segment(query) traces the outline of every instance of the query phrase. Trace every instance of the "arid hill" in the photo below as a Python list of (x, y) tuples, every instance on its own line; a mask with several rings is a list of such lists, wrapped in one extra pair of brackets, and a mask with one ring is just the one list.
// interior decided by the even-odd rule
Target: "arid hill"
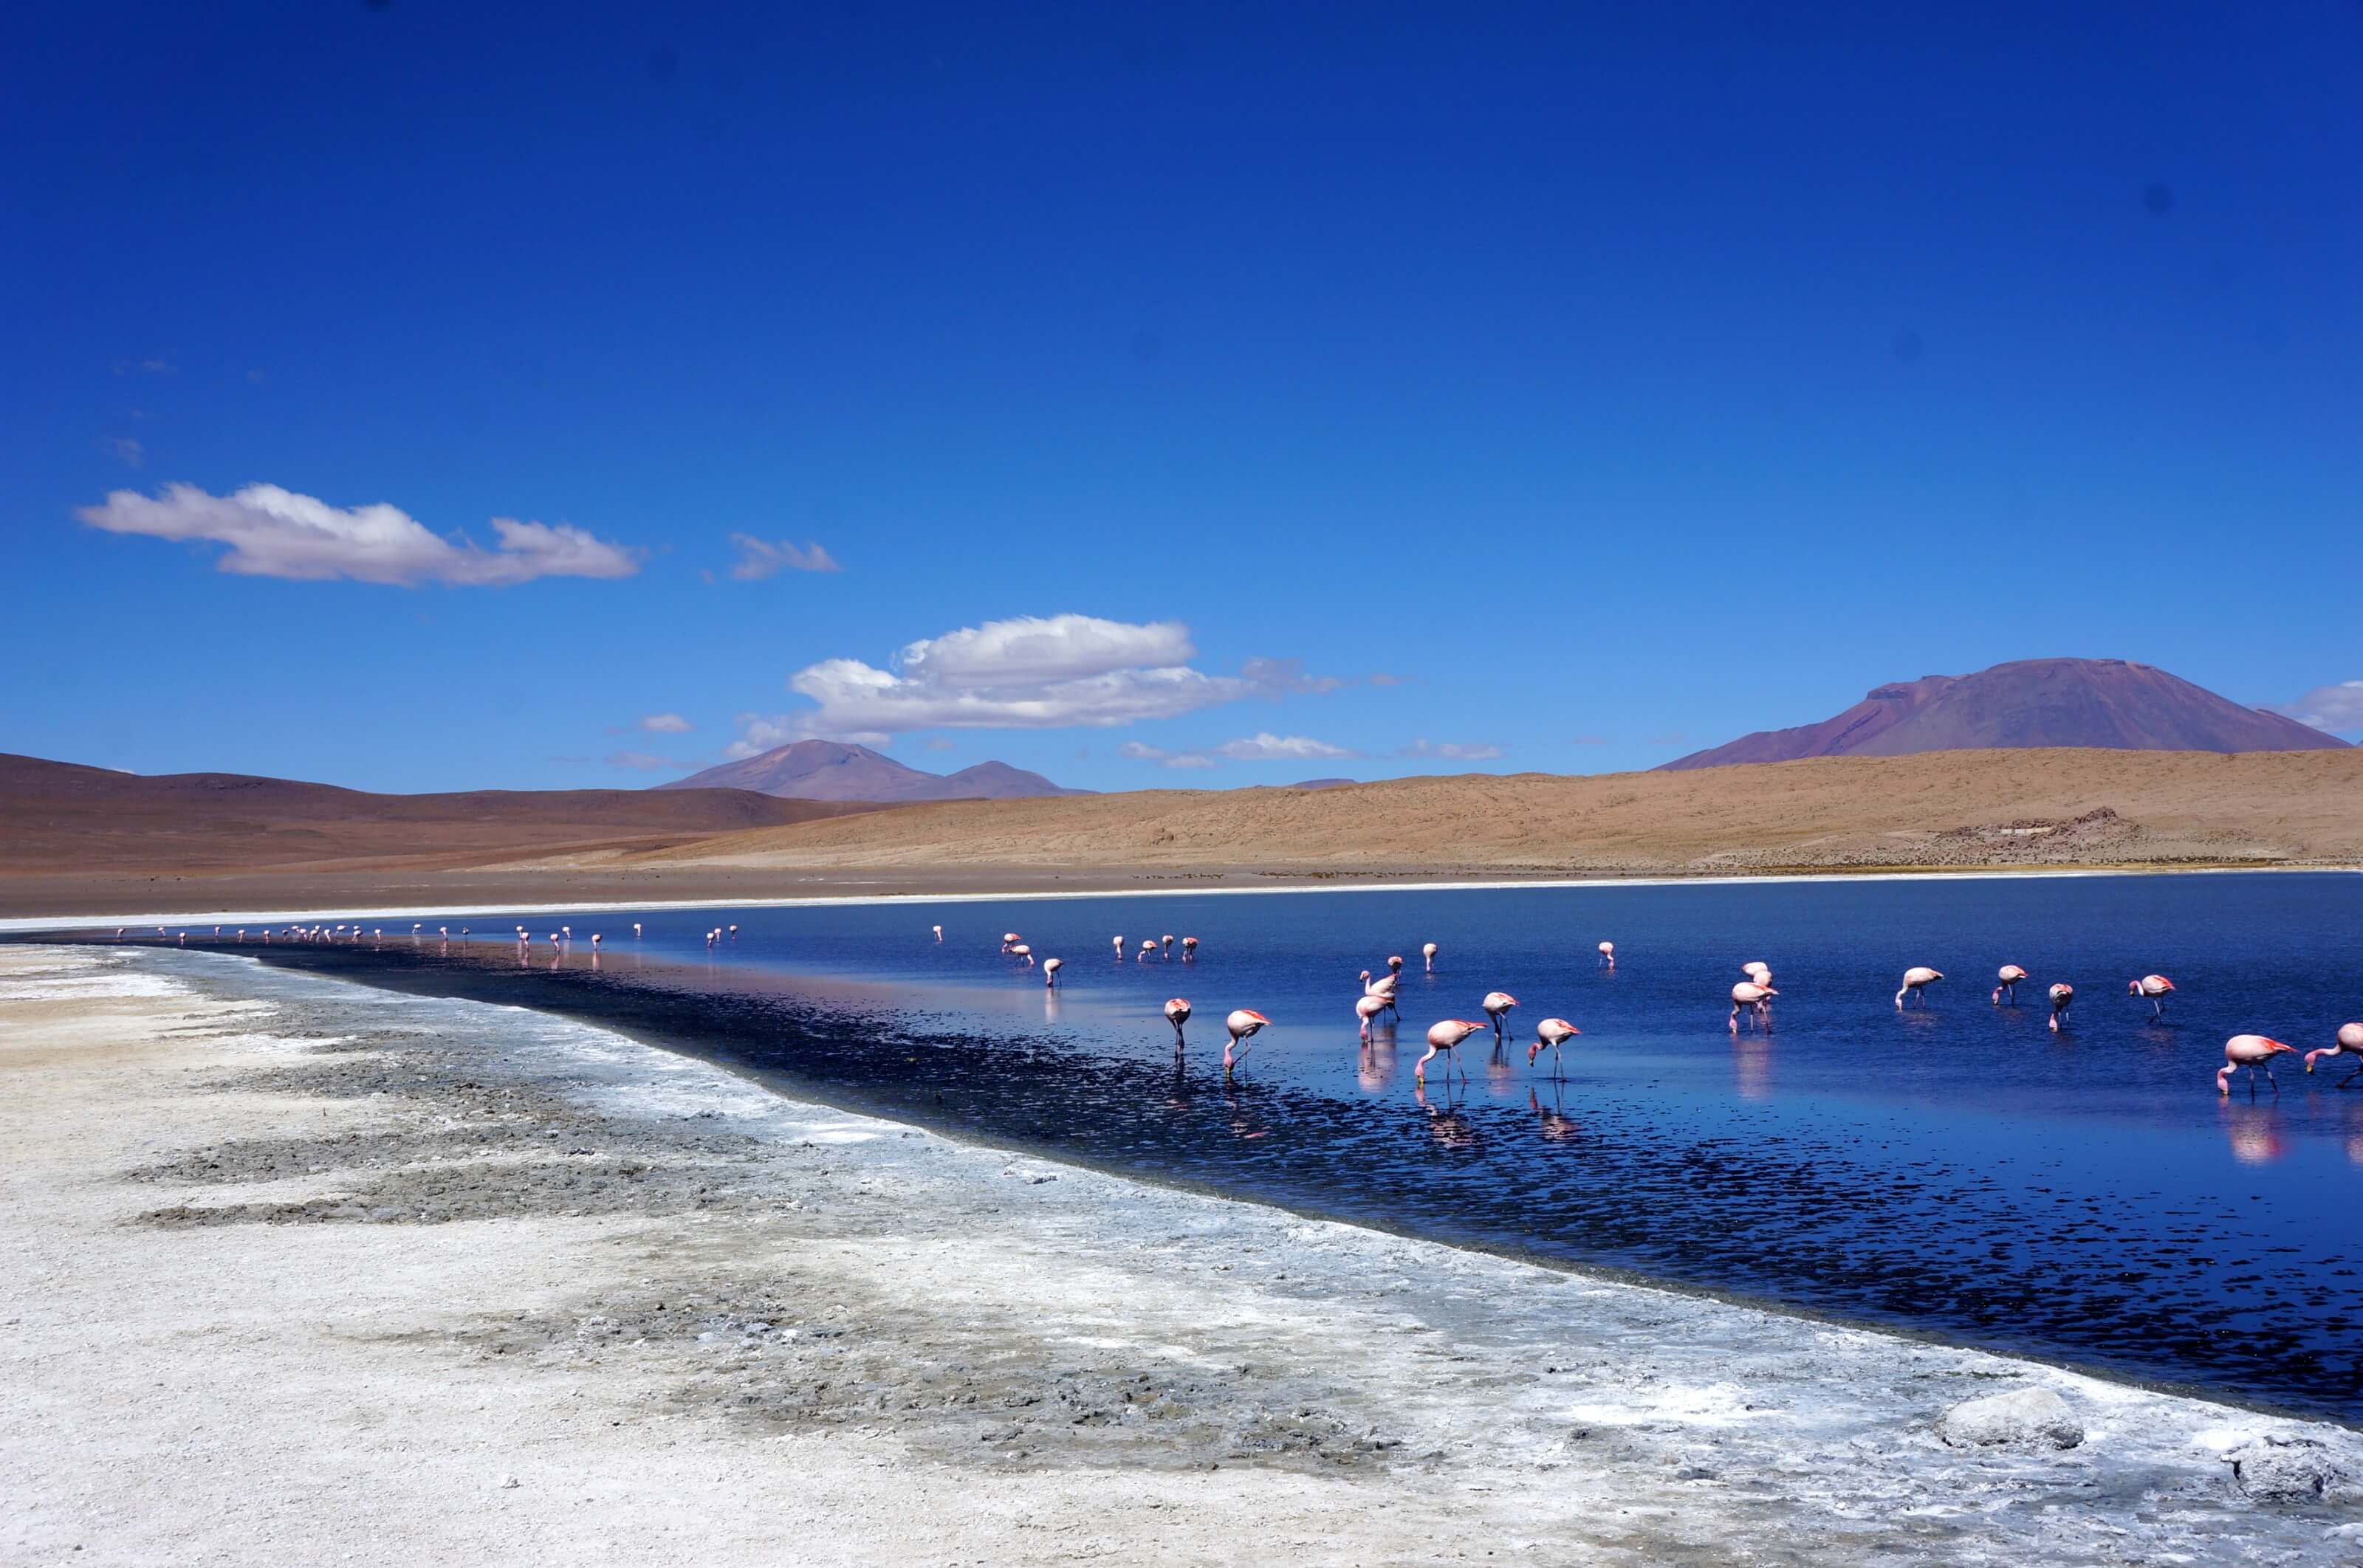
[(232, 774), (140, 775), (0, 753), (0, 871), (9, 875), (252, 871), (275, 867), (466, 866), (529, 850), (635, 844), (644, 849), (749, 828), (775, 827), (869, 808), (780, 800), (739, 790), (706, 790), (656, 793), (645, 790), (498, 791), (405, 795), (374, 794), (320, 784)]
[(781, 798), (881, 803), (925, 801), (1020, 799), (1086, 793), (1059, 787), (1042, 775), (997, 761), (982, 762), (943, 776), (909, 767), (864, 745), (810, 739), (782, 745), (753, 756), (722, 764), (656, 789), (667, 790), (708, 788), (742, 789)]
[(920, 805), (865, 817), (760, 829), (629, 856), (634, 865), (775, 869), (877, 868), (923, 875), (933, 868), (993, 867), (1105, 871), (1237, 870), (1372, 875), (1459, 872), (1677, 874), (1893, 867), (2353, 863), (2363, 861), (2363, 750), (2217, 755), (2057, 748), (1819, 760), (1756, 767), (1579, 778), (1537, 775), (1411, 778), (1333, 789), (1146, 792), (1057, 800)]
[(1838, 756), (1887, 756), (1976, 748), (2082, 747), (2164, 751), (2242, 752), (2346, 748), (2346, 742), (2280, 714), (2246, 707), (2152, 667), (2118, 659), (2049, 658), (2010, 662), (1967, 676), (1932, 676), (1875, 688), (1857, 705), (1816, 724), (1758, 733), (1662, 765), (1665, 771)]

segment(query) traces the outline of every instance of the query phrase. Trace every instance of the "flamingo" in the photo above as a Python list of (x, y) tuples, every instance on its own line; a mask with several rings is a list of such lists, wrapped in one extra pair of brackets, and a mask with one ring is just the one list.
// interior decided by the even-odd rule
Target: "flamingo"
[(1437, 943), (1430, 941), (1423, 944), (1422, 951), (1426, 972), (1433, 973), (1436, 959), (1440, 950)]
[(1185, 961), (1193, 959), (1200, 942), (1194, 935), (1185, 935), (1182, 939)]
[(1505, 1038), (1505, 1025), (1506, 1014), (1518, 1004), (1516, 999), (1505, 991), (1490, 991), (1483, 997), (1481, 1005), (1492, 1021), (1498, 1042)]
[(1126, 942), (1123, 934), (1117, 934), (1113, 939), (1116, 958), (1119, 963), (1124, 961), (1126, 951)]
[(634, 922), (632, 927), (634, 935), (637, 940), (641, 937), (643, 929), (642, 922)]
[[(420, 932), (423, 922), (414, 922), (413, 929), (414, 936)], [(216, 933), (218, 933), (218, 927), (216, 927)]]
[(1041, 966), (1045, 980), (1046, 988), (1055, 988), (1058, 984), (1059, 972), (1063, 966), (1063, 960), (1056, 957), (1045, 959)]
[(2015, 984), (2028, 978), (2028, 972), (2023, 967), (2014, 964), (2005, 964), (1998, 971), (1998, 983), (1991, 999), (1993, 1005), (2000, 1006), (2005, 992), (2009, 995), (2011, 1005), (2015, 1006)]
[(449, 934), (448, 925), (438, 926), (438, 936), (444, 940), (448, 941)]
[(1026, 966), (1033, 966), (1035, 961), (1030, 944), (1019, 943), (1007, 949), (1009, 955), (1023, 958)]
[(1740, 966), (1742, 973), (1759, 985), (1769, 984), (1770, 972), (1769, 965), (1762, 961), (1749, 961)]
[(1270, 1021), (1264, 1015), (1251, 1010), (1241, 1009), (1231, 1011), (1226, 1019), (1226, 1026), (1229, 1035), (1223, 1064), (1226, 1076), (1245, 1058), (1246, 1051), (1241, 1043), (1249, 1041)]
[(2250, 1071), (2249, 1084), (2252, 1095), (2255, 1073), (2261, 1068), (2278, 1093), (2278, 1085), (2270, 1069), (2271, 1057), (2280, 1054), (2299, 1055), (2293, 1047), (2262, 1035), (2243, 1033), (2229, 1037), (2224, 1047), (2225, 1065), (2215, 1074), (2219, 1093), (2228, 1095), (2230, 1076), (2237, 1069), (2245, 1067)]
[[(2316, 1058), (2343, 1055), (2363, 1056), (2363, 1022), (2348, 1022), (2339, 1027), (2335, 1043), (2328, 1047), (2306, 1053), (2304, 1058), (2305, 1072), (2312, 1074)], [(2363, 1065), (2358, 1065), (2357, 1070), (2334, 1087), (2343, 1089), (2357, 1076), (2363, 1076)]]
[(1944, 977), (1941, 972), (1930, 967), (1916, 966), (1906, 970), (1903, 977), (1902, 987), (1895, 995), (1895, 1006), (1902, 1009), (1907, 995), (1917, 997), (1921, 1006), (1925, 1006), (1925, 987)]
[(1392, 955), (1387, 958), (1386, 963), (1391, 976), (1399, 976), (1403, 971), (1405, 960), (1400, 955)]
[(935, 941), (940, 943), (943, 939), (942, 927), (939, 923), (932, 926), (933, 936)]
[(1386, 1010), (1387, 999), (1376, 994), (1367, 993), (1355, 1000), (1354, 1009), (1359, 1023), (1359, 1038), (1365, 1044), (1371, 1041), (1371, 1021)]
[(739, 926), (734, 922), (727, 925), (727, 934), (733, 938), (738, 933)]
[(1365, 996), (1380, 998), (1386, 1010), (1397, 1013), (1396, 983), (1392, 975), (1373, 980), (1370, 971), (1365, 969), (1359, 973)]
[(1153, 939), (1143, 939), (1138, 949), (1137, 961), (1143, 962), (1152, 954), (1158, 951), (1158, 944)]
[[(1427, 1032), (1428, 1052), (1419, 1059), (1415, 1068), (1415, 1083), (1424, 1085), (1426, 1064), (1441, 1052), (1449, 1054), (1448, 1074), (1459, 1064), (1456, 1050), (1468, 1037), (1485, 1029), (1487, 1024), (1463, 1020), (1446, 1020), (1432, 1025)], [(1461, 1076), (1468, 1077), (1463, 1067)]]
[(1597, 950), (1603, 962), (1612, 970), (1614, 966), (1615, 960), (1614, 952), (1614, 944), (1611, 941), (1603, 941), (1597, 944)]
[(2172, 981), (2162, 975), (2149, 974), (2129, 983), (2128, 994), (2153, 1000), (2153, 1020), (2162, 1017), (2162, 998), (2176, 989)]
[(1192, 1015), (1192, 1006), (1186, 999), (1177, 997), (1168, 999), (1163, 1005), (1163, 1015), (1175, 1031), (1177, 1055), (1186, 1043), (1183, 1027)]
[(571, 941), (571, 925), (565, 925), (561, 924), (560, 932), (567, 940)]
[(1540, 1021), (1537, 1026), (1537, 1042), (1530, 1047), (1528, 1060), (1531, 1067), (1541, 1050), (1547, 1046), (1554, 1051), (1555, 1066), (1554, 1077), (1563, 1077), (1561, 1049), (1566, 1041), (1579, 1036), (1581, 1032), (1567, 1020), (1554, 1017)]
[(1165, 933), (1161, 939), (1162, 955), (1169, 958), (1175, 937), (1170, 933)]
[(601, 945), (603, 939), (601, 933), (594, 933), (591, 938), (592, 945), (596, 949)]
[(2060, 982), (2049, 986), (2047, 993), (2051, 1012), (2047, 1026), (2055, 1032), (2059, 1032), (2074, 999), (2074, 988), (2069, 983)]
[(1748, 1009), (1761, 1026), (1768, 999), (1780, 994), (1770, 988), (1752, 982), (1741, 982), (1733, 987), (1730, 993), (1733, 1005), (1728, 1022), (1729, 1032), (1736, 1035), (1742, 1008)]

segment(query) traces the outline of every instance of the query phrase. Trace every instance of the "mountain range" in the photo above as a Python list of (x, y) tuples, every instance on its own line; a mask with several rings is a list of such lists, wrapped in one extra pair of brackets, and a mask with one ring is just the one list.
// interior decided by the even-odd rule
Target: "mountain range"
[(1851, 755), (1885, 756), (1961, 749), (2071, 747), (2223, 753), (2346, 748), (2346, 742), (2280, 714), (2243, 706), (2153, 667), (2119, 659), (2049, 658), (2010, 662), (1964, 676), (1932, 676), (1875, 688), (1859, 703), (1820, 723), (1757, 733), (1661, 765), (1668, 771)]
[(721, 764), (655, 789), (738, 789), (784, 799), (883, 803), (962, 800), (1009, 800), (1092, 793), (1060, 787), (1041, 775), (997, 761), (982, 762), (944, 776), (911, 767), (866, 746), (822, 740), (806, 740), (785, 745), (753, 756)]

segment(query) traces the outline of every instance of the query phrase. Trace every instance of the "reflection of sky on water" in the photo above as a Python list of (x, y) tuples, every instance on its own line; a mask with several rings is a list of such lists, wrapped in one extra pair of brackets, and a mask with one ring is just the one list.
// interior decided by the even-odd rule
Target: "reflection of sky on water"
[[(594, 980), (586, 951), (530, 950), (519, 1001), (639, 1012), (623, 1021), (769, 1074), (799, 1091), (1086, 1160), (1452, 1239), (1592, 1262), (2362, 1419), (2363, 1362), (2337, 1325), (2363, 1316), (2363, 1206), (2346, 1200), (2363, 1157), (2363, 1090), (2335, 1090), (2337, 1065), (2222, 1099), (2212, 1080), (2226, 1035), (2253, 1029), (2311, 1049), (2363, 1010), (2363, 996), (2324, 988), (2351, 966), (2341, 937), (2363, 913), (2363, 878), (2334, 874), (1071, 900), (597, 916), (608, 927), (646, 921), (646, 941), (610, 938)], [(1428, 1022), (1470, 1016), (1493, 988), (1522, 998), (1506, 1051), (1483, 1033), (1462, 1046), (1469, 1081), (1412, 1083)], [(1769, 962), (1780, 991), (1767, 1032), (1728, 1032), (1729, 991), (1743, 956)], [(1356, 973), (1404, 952), (1401, 1018), (1358, 1040)], [(1232, 1081), (1220, 1073), (1224, 1012), (1246, 1005), (1274, 1021)], [(1561, 1084), (1525, 1059), (1535, 1021), (1557, 1014), (1577, 1023)], [(1199, 956), (1113, 957), (1114, 932), (1197, 933)], [(1004, 929), (1068, 963), (1059, 988), (995, 951)], [(1922, 962), (1946, 972), (1922, 1008), (1892, 1005), (1898, 975)], [(2160, 1022), (2123, 985), (2153, 969), (2179, 984)], [(2042, 988), (2060, 978), (2080, 989), (2072, 1026), (2053, 1034)], [(1995, 967), (2011, 961), (2033, 972), (2016, 1007), (1989, 1004)], [(1177, 994), (1197, 1010), (1180, 1061), (1159, 1008)], [(520, 962), (497, 943), (451, 945), (454, 962)], [(2228, 1341), (2218, 1328), (2231, 1311), (2276, 1331)], [(733, 919), (741, 934), (707, 952), (703, 933)], [(1434, 975), (1415, 956), (1426, 939), (1443, 945)], [(1618, 944), (1614, 971), (1591, 951), (1607, 934)]]

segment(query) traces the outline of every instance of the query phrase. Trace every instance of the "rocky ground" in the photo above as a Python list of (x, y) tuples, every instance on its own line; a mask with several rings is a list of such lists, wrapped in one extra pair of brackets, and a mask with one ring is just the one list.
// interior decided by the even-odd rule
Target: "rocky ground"
[(1548, 1270), (1008, 1155), (781, 1099), (717, 1071), (585, 1027), (505, 1008), (394, 997), (208, 955), (0, 949), (0, 1241), (13, 1264), (0, 1278), (0, 1558), (7, 1562), (2363, 1562), (2363, 1447), (2352, 1433), (2132, 1390), (2026, 1364)]

